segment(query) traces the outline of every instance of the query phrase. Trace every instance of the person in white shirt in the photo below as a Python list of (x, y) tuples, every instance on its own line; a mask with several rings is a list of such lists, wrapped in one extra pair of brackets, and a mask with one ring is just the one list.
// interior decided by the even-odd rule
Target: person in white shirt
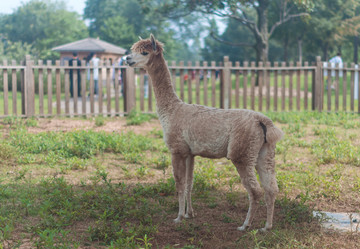
[[(343, 62), (341, 57), (341, 53), (339, 51), (336, 56), (332, 57), (329, 61), (329, 65), (331, 68), (335, 68), (338, 64), (340, 69), (341, 68), (343, 67)], [(331, 70), (331, 76), (329, 77), (335, 77), (336, 75), (336, 74), (335, 70)], [(341, 69), (339, 72), (339, 77), (343, 77), (343, 73)], [(335, 89), (335, 87), (333, 83), (331, 86), (331, 89)], [(333, 80), (332, 82), (334, 82)]]
[(97, 57), (96, 53), (92, 53), (90, 56), (90, 63), (91, 61), (94, 68), (93, 72), (94, 84), (94, 94), (97, 95), (99, 94), (98, 79), (99, 81), (99, 70), (98, 68), (100, 59)]

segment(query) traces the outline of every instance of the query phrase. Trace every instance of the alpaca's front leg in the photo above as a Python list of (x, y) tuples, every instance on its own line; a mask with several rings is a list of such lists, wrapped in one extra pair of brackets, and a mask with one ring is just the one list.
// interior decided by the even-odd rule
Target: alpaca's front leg
[(185, 187), (186, 181), (186, 157), (184, 157), (178, 154), (172, 154), (173, 175), (174, 175), (176, 185), (176, 189), (178, 194), (179, 204), (179, 211), (178, 216), (174, 221), (175, 223), (179, 223), (185, 216), (185, 195), (186, 185)]
[(194, 217), (194, 214), (192, 206), (191, 195), (193, 184), (193, 179), (194, 161), (194, 156), (191, 155), (187, 157), (186, 164), (186, 197), (187, 207), (186, 211), (185, 218), (190, 218)]

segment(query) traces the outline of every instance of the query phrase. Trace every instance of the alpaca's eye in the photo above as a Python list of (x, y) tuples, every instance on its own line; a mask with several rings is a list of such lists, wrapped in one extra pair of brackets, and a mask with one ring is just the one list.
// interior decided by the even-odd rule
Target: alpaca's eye
[(141, 54), (145, 56), (148, 55), (148, 52), (142, 52)]

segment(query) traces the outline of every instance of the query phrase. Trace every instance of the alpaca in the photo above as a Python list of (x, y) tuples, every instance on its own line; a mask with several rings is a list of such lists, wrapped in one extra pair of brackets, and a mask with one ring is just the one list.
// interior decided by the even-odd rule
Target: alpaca
[(193, 182), (194, 156), (200, 156), (210, 158), (227, 158), (234, 164), (241, 178), (242, 183), (248, 192), (249, 200), (249, 209), (243, 225), (237, 229), (242, 231), (250, 227), (252, 221), (260, 199), (262, 195), (262, 191), (256, 177), (255, 167), (259, 175), (261, 183), (265, 191), (265, 198), (267, 210), (267, 220), (262, 232), (272, 228), (274, 204), (278, 189), (275, 174), (275, 163), (274, 159), (276, 142), (280, 140), (283, 134), (281, 130), (274, 126), (273, 122), (263, 114), (249, 110), (230, 109), (226, 110), (185, 103), (178, 98), (171, 82), (171, 76), (163, 55), (163, 44), (150, 35), (150, 38), (138, 41), (131, 48), (132, 52), (127, 58), (127, 64), (132, 67), (143, 67), (148, 73), (152, 80), (158, 116), (163, 129), (164, 140), (169, 149), (172, 158), (173, 174), (175, 179), (179, 205), (179, 211), (175, 223), (179, 222), (184, 218), (194, 217), (191, 199), (191, 194)]

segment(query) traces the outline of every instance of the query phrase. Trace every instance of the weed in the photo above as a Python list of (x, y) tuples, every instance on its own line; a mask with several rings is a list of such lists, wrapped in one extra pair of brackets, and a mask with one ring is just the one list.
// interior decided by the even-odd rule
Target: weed
[(235, 192), (228, 192), (230, 193), (226, 193), (226, 199), (227, 201), (230, 205), (235, 207), (236, 206), (236, 202), (240, 201), (239, 200), (239, 193)]
[(105, 120), (104, 117), (100, 116), (97, 116), (95, 119), (95, 126), (99, 127), (104, 125), (105, 124)]
[(282, 222), (285, 224), (289, 224), (294, 226), (298, 223), (306, 222), (310, 222), (314, 219), (312, 214), (313, 212), (312, 211), (306, 203), (307, 198), (302, 198), (300, 202), (290, 199), (285, 196), (281, 199), (280, 200), (276, 200), (276, 202), (281, 208), (281, 214), (283, 217)]
[(154, 239), (152, 238), (148, 238), (146, 233), (143, 238), (137, 238), (137, 240), (141, 241), (144, 245), (145, 247), (143, 248), (147, 249), (151, 248), (152, 244), (149, 242)]
[(334, 128), (325, 128), (315, 127), (313, 128), (314, 134), (314, 135), (319, 136), (332, 136), (332, 137), (336, 136), (336, 132)]
[(208, 204), (207, 206), (212, 209), (216, 208), (218, 205), (217, 201), (216, 203), (216, 198), (214, 197), (209, 197), (208, 200)]
[(38, 122), (37, 119), (33, 118), (28, 118), (30, 119), (26, 119), (25, 124), (26, 127), (36, 127), (38, 126)]
[(141, 124), (149, 121), (152, 119), (156, 118), (156, 115), (152, 114), (147, 114), (139, 113), (134, 110), (132, 111), (131, 111), (127, 117), (126, 123), (128, 124), (126, 125), (141, 125)]
[(47, 248), (51, 249), (64, 248), (79, 248), (79, 242), (75, 242), (70, 239), (69, 237), (70, 231), (61, 230), (55, 229), (46, 229), (38, 233), (39, 239), (35, 242), (35, 246), (38, 248)]
[(264, 241), (260, 240), (257, 235), (258, 235), (258, 230), (252, 230), (249, 232), (251, 236), (253, 239), (255, 246), (254, 244), (254, 249), (264, 249), (268, 247), (264, 246)]
[(17, 117), (13, 116), (8, 116), (3, 119), (3, 123), (11, 126), (21, 123), (21, 119)]
[(354, 180), (354, 183), (352, 189), (354, 191), (356, 191), (360, 193), (360, 178), (358, 178)]
[(12, 233), (14, 229), (14, 225), (12, 219), (8, 217), (4, 217), (0, 216), (0, 241), (2, 241), (7, 240), (11, 238), (11, 233)]
[(128, 162), (136, 164), (140, 164), (143, 160), (143, 156), (144, 157), (142, 153), (134, 152), (128, 152), (123, 154), (125, 160)]
[(137, 177), (142, 178), (148, 175), (149, 173), (149, 168), (143, 165), (142, 165), (136, 169), (135, 174)]
[(149, 133), (152, 135), (156, 138), (163, 138), (163, 131), (158, 129), (154, 129)]
[(0, 160), (4, 161), (2, 162), (7, 162), (7, 161), (16, 157), (17, 152), (15, 148), (11, 145), (5, 142), (0, 142)]
[(28, 169), (22, 169), (17, 172), (16, 173), (15, 179), (13, 180), (17, 181), (25, 179), (25, 176), (28, 171)]
[(290, 123), (287, 128), (284, 128), (284, 132), (287, 134), (291, 134), (291, 136), (298, 138), (300, 138), (304, 136), (305, 134), (305, 130), (303, 130), (300, 123), (293, 123), (295, 124)]
[(163, 154), (160, 155), (153, 159), (153, 163), (155, 164), (155, 168), (158, 169), (162, 170), (165, 177), (166, 169), (171, 165), (171, 161), (170, 157)]
[(139, 184), (133, 189), (133, 192), (137, 194), (145, 197), (164, 196), (172, 195), (176, 192), (175, 187), (175, 181), (173, 177), (172, 177), (164, 181), (165, 180), (160, 180), (160, 182), (154, 185), (146, 186)]
[(227, 213), (222, 213), (221, 217), (222, 215), (222, 221), (225, 223), (230, 223), (235, 222), (227, 215), (225, 214)]
[(360, 152), (359, 148), (351, 144), (350, 141), (344, 140), (339, 140), (334, 134), (332, 135), (327, 134), (327, 135), (320, 138), (314, 141), (311, 145), (311, 150), (317, 157), (320, 163), (325, 163), (323, 164), (332, 163), (337, 163), (352, 164), (360, 167), (360, 160), (359, 156)]
[(66, 160), (67, 169), (74, 170), (85, 170), (87, 167), (87, 160), (75, 157), (71, 157)]

